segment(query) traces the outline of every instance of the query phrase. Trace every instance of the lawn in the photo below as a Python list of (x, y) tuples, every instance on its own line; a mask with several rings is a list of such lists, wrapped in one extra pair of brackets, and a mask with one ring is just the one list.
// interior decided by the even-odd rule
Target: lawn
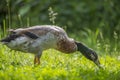
[(26, 79), (33, 80), (119, 80), (120, 78), (120, 56), (101, 55), (99, 55), (101, 64), (102, 64), (103, 69), (99, 69), (94, 63), (88, 60), (78, 52), (71, 54), (65, 54), (58, 51), (52, 49), (44, 51), (42, 56), (41, 59), (41, 64), (38, 66), (34, 66), (33, 63), (34, 55), (28, 53), (24, 53), (10, 50), (10, 49), (5, 46), (4, 47), (1, 43), (0, 45), (0, 80), (28, 80)]

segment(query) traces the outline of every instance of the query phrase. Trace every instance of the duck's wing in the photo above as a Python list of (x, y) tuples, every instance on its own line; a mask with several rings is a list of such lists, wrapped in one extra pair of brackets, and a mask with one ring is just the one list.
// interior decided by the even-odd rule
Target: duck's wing
[(23, 34), (32, 39), (36, 39), (40, 37), (39, 36), (31, 32), (27, 31), (23, 33)]
[(15, 39), (20, 37), (25, 36), (31, 39), (35, 39), (39, 38), (37, 35), (31, 32), (27, 31), (23, 32), (25, 33), (19, 34), (18, 34), (14, 32), (10, 34), (6, 37), (4, 39), (0, 40), (0, 42), (10, 42), (11, 40), (15, 40)]
[(15, 30), (11, 29), (8, 31), (12, 34), (9, 35), (13, 34), (11, 35), (19, 35), (28, 37), (32, 39), (36, 39), (40, 37), (39, 36), (31, 31), (24, 29), (17, 29)]
[(61, 28), (56, 26), (32, 26), (34, 27), (24, 28), (20, 28), (15, 30), (11, 30), (12, 33), (17, 34), (24, 36), (25, 36), (32, 39), (36, 39), (42, 36), (44, 36), (48, 33), (50, 33), (56, 36), (58, 36), (62, 35), (67, 37), (67, 35), (65, 31)]

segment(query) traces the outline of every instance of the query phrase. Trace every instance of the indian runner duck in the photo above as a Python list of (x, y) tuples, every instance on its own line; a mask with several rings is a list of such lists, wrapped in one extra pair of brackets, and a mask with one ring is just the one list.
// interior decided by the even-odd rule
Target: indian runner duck
[(51, 48), (55, 49), (64, 53), (68, 53), (68, 54), (72, 53), (76, 51), (80, 51), (86, 58), (92, 61), (98, 66), (100, 66), (100, 61), (99, 63), (98, 54), (97, 56), (96, 52), (89, 48), (87, 46), (80, 42), (76, 41), (73, 39), (68, 37), (67, 33), (61, 28), (57, 26), (49, 25), (41, 25), (39, 26), (35, 26), (27, 28), (21, 28), (13, 30), (14, 29), (8, 30), (10, 31), (10, 35), (5, 38), (1, 40), (2, 43), (11, 49), (24, 52), (31, 53), (35, 55), (34, 62), (34, 64), (40, 64), (40, 58), (42, 54), (43, 51)]

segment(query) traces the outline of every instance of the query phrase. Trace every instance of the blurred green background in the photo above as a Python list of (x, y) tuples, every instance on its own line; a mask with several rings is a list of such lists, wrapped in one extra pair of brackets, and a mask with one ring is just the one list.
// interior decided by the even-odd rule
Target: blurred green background
[(75, 54), (67, 55), (61, 53), (61, 52), (50, 49), (50, 50), (45, 51), (41, 58), (41, 65), (37, 67), (33, 65), (33, 62), (34, 56), (32, 55), (14, 51), (4, 46), (0, 42), (0, 80), (55, 80), (120, 80), (120, 0), (0, 0), (0, 40), (8, 34), (8, 29), (12, 28), (14, 29), (19, 28), (23, 28), (38, 25), (56, 25), (61, 27), (65, 29), (69, 36), (77, 40), (82, 42), (97, 52), (98, 56), (99, 56), (100, 62), (103, 67), (103, 69), (98, 69), (97, 66), (90, 62), (80, 54), (77, 51)]
[[(2, 26), (6, 26), (6, 30), (8, 28), (12, 28), (25, 27), (37, 25), (52, 25), (53, 23), (50, 20), (50, 14), (51, 12), (49, 10), (51, 6), (53, 13), (57, 14), (57, 15), (53, 16), (55, 15), (51, 16), (57, 18), (54, 20), (55, 22), (54, 24), (60, 26), (64, 28), (70, 34), (75, 34), (75, 35), (80, 37), (85, 38), (86, 34), (86, 33), (93, 33), (97, 34), (97, 39), (102, 33), (102, 37), (103, 37), (108, 40), (109, 40), (109, 43), (113, 43), (114, 45), (115, 39), (113, 38), (117, 38), (117, 45), (120, 45), (120, 4), (119, 6), (120, 1), (118, 0), (0, 0), (0, 27), (1, 29), (5, 28)], [(88, 37), (91, 37), (91, 35), (89, 34)]]

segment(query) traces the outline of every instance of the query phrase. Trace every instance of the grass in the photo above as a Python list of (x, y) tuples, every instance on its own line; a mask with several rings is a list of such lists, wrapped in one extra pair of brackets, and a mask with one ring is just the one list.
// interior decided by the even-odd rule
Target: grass
[(71, 54), (65, 54), (55, 50), (49, 49), (51, 50), (44, 51), (42, 56), (41, 59), (41, 65), (35, 67), (33, 64), (34, 55), (15, 51), (12, 51), (5, 46), (4, 47), (1, 43), (0, 46), (0, 80), (28, 80), (26, 79), (33, 80), (119, 80), (120, 78), (120, 56), (108, 56), (110, 55), (102, 56), (100, 58), (101, 64), (102, 64), (104, 69), (99, 69), (95, 64), (88, 60), (84, 57), (78, 52)]

